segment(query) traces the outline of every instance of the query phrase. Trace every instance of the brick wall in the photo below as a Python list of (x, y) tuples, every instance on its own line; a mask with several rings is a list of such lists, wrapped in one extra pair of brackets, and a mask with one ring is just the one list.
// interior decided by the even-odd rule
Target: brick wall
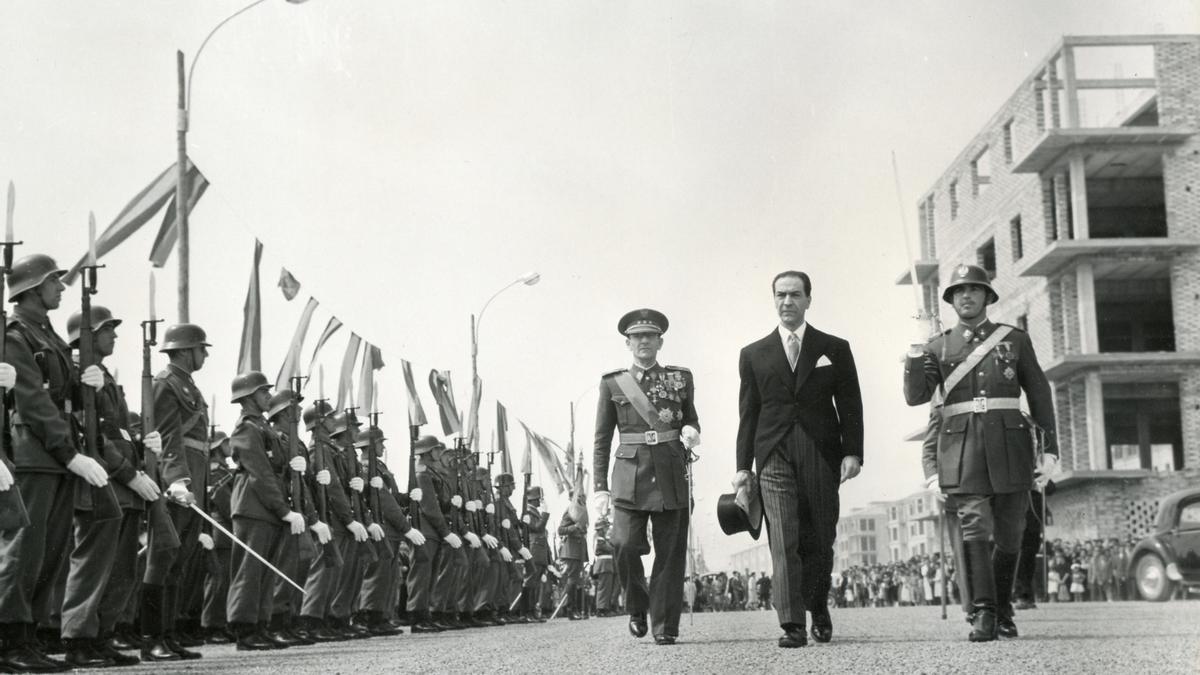
[(1200, 484), (1200, 469), (1188, 469), (1180, 472), (1154, 473), (1123, 479), (1102, 479), (1082, 481), (1062, 486), (1047, 499), (1047, 506), (1051, 513), (1050, 525), (1046, 528), (1047, 537), (1068, 540), (1080, 539), (1141, 537), (1149, 533), (1160, 499), (1170, 493)]

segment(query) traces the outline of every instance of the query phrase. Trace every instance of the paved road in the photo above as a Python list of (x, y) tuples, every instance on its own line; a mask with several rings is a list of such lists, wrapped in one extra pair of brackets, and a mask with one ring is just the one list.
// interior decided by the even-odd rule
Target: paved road
[(419, 636), (412, 635), (254, 653), (237, 652), (230, 646), (203, 647), (204, 658), (178, 667), (140, 666), (126, 672), (247, 673), (392, 673), (396, 672), (599, 673), (770, 673), (821, 672), (958, 673), (967, 671), (1021, 673), (1200, 673), (1200, 601), (1165, 603), (1095, 603), (1048, 605), (1017, 615), (1021, 639), (985, 644), (966, 643), (967, 626), (956, 610), (943, 622), (937, 607), (834, 610), (835, 641), (795, 650), (781, 650), (774, 644), (779, 633), (771, 612), (750, 612), (697, 615), (692, 626), (684, 616), (680, 645), (658, 648), (649, 637), (637, 641), (628, 635), (622, 618), (511, 626)]

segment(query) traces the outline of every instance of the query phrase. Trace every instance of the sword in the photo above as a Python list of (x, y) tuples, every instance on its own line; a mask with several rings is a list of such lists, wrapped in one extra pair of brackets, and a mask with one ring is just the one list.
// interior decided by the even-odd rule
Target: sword
[(281, 578), (289, 583), (303, 594), (305, 593), (304, 588), (299, 585), (246, 544), (240, 540), (218, 522), (193, 503), (188, 505), (191, 509), (203, 518), (215, 528), (249, 553), (256, 559)]
[(562, 593), (562, 597), (549, 619), (552, 620), (556, 618), (559, 612), (568, 600), (569, 595), (565, 591)]

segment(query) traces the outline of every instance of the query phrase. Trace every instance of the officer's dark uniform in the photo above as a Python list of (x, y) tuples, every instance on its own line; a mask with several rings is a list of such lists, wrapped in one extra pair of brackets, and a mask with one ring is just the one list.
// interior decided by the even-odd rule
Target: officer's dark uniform
[[(365, 628), (351, 623), (351, 613), (362, 583), (365, 567), (377, 558), (374, 541), (369, 538), (363, 542), (352, 542), (344, 551), (344, 563), (329, 608), (329, 620), (338, 628), (349, 633), (365, 635)], [(343, 480), (340, 486), (347, 498), (353, 520), (368, 528), (374, 522), (361, 493), (350, 488), (350, 480), (357, 477), (366, 482), (365, 474), (358, 462), (354, 446), (359, 424), (355, 418), (339, 412), (335, 417), (335, 426), (332, 436), (332, 444), (337, 450), (334, 461)]]
[[(322, 641), (347, 637), (344, 633), (326, 631), (325, 619), (330, 616), (330, 608), (349, 550), (356, 543), (347, 528), (353, 519), (344, 486), (350, 477), (343, 477), (336, 459), (340, 452), (329, 440), (331, 418), (322, 416), (315, 405), (307, 408), (304, 415), (306, 427), (313, 433), (308, 468), (312, 476), (312, 487), (319, 500), (324, 492), (325, 505), (318, 504), (318, 509), (325, 508), (332, 537), (311, 565), (305, 584), (305, 592), (300, 612), (314, 638)], [(322, 489), (316, 482), (316, 475), (321, 470), (330, 471), (330, 483)]]
[(559, 557), (566, 563), (564, 592), (568, 598), (568, 616), (572, 619), (582, 618), (581, 613), (585, 610), (582, 593), (583, 571), (588, 558), (587, 549), (587, 515), (586, 506), (572, 503), (563, 514), (557, 531), (560, 538)]
[(521, 593), (523, 564), (518, 553), (523, 546), (520, 533), (521, 522), (510, 500), (504, 493), (506, 487), (511, 495), (511, 489), (515, 487), (515, 480), (510, 473), (500, 473), (495, 478), (497, 493), (494, 504), (495, 508), (495, 521), (499, 528), (496, 536), (502, 546), (509, 550), (513, 558), (512, 562), (503, 564), (501, 576), (498, 581), (499, 589), (497, 608), (506, 619), (510, 614), (509, 608)]
[[(985, 319), (974, 327), (959, 325), (930, 340), (919, 357), (910, 355), (906, 360), (904, 390), (909, 406), (928, 403), (960, 364), (995, 332), (1004, 328), (1012, 330), (947, 393), (939, 409), (940, 421), (935, 465), (941, 489), (953, 500), (962, 532), (962, 565), (978, 619), (972, 640), (995, 638), (994, 620), (1013, 635), (1011, 592), (1036, 457), (1030, 425), (1019, 409), (1020, 394), (1025, 393), (1034, 422), (1045, 432), (1045, 453), (1057, 454), (1053, 403), (1048, 382), (1039, 365), (1029, 335), (1018, 329)], [(955, 287), (978, 285), (989, 291), (989, 304), (999, 299), (982, 268), (964, 265), (955, 270), (942, 296), (951, 303)], [(989, 539), (995, 542), (995, 556), (990, 555)]]
[[(396, 500), (397, 485), (383, 458), (383, 443), (387, 440), (379, 428), (375, 427), (359, 434), (356, 445), (368, 454), (370, 444), (374, 442), (377, 455), (376, 471), (383, 484), (383, 488), (377, 489), (368, 485), (365, 492), (372, 503), (372, 512), (384, 531), (384, 540), (376, 543), (379, 559), (367, 567), (363, 579), (358, 603), (368, 630), (375, 635), (393, 635), (402, 632), (389, 625), (395, 607), (392, 601), (395, 587), (398, 583), (398, 571), (395, 561), (399, 554), (400, 543), (413, 526)], [(370, 474), (369, 456), (366, 469)]]
[(616, 569), (613, 556), (614, 550), (608, 535), (608, 524), (606, 520), (597, 521), (596, 528), (595, 561), (592, 566), (592, 574), (596, 579), (596, 607), (598, 616), (607, 616), (616, 612), (619, 604), (620, 586), (615, 583)]
[(413, 621), (412, 633), (441, 631), (445, 626), (433, 620), (432, 612), (434, 607), (433, 594), (438, 560), (452, 547), (443, 540), (452, 531), (442, 509), (441, 500), (443, 496), (449, 497), (449, 490), (440, 474), (430, 469), (428, 454), (439, 447), (444, 451), (444, 447), (434, 436), (423, 436), (414, 443), (413, 452), (422, 460), (416, 464), (416, 487), (421, 491), (418, 508), (417, 526), (427, 539), (426, 544), (413, 550), (406, 582), (407, 586), (407, 610)]
[(530, 486), (526, 491), (526, 501), (522, 519), (528, 539), (528, 548), (532, 557), (527, 563), (528, 570), (525, 588), (525, 614), (531, 618), (537, 618), (539, 609), (548, 604), (549, 584), (542, 579), (547, 577), (547, 569), (551, 563), (551, 559), (547, 533), (549, 514), (541, 511), (539, 507), (542, 496), (542, 488), (538, 486)]
[[(600, 383), (594, 449), (594, 491), (609, 492), (610, 457), (615, 456), (612, 466), (613, 542), (619, 579), (624, 590), (627, 613), (642, 618), (649, 609), (652, 635), (676, 637), (682, 605), (689, 521), (689, 496), (686, 470), (687, 452), (678, 437), (683, 426), (699, 427), (692, 374), (685, 368), (655, 365), (646, 370), (636, 365), (604, 374)], [(653, 310), (637, 310), (623, 316), (617, 328), (624, 337), (642, 332), (664, 333), (668, 326), (665, 316)], [(643, 395), (648, 398), (658, 418), (653, 426), (645, 421), (617, 380), (631, 375)], [(647, 521), (653, 521), (655, 560), (648, 588), (641, 557), (651, 551), (646, 530)], [(619, 432), (619, 443), (614, 453), (612, 446), (614, 431)]]
[(452, 464), (456, 460), (451, 458), (451, 450), (447, 449), (441, 453), (441, 460), (429, 466), (430, 472), (440, 480), (435, 481), (437, 499), (445, 520), (449, 525), (450, 530), (464, 540), (462, 546), (456, 549), (444, 542), (439, 552), (431, 600), (431, 606), (437, 619), (455, 628), (463, 628), (457, 617), (462, 596), (463, 582), (467, 575), (468, 556), (466, 550), (469, 546), (464, 535), (470, 530), (465, 521), (465, 500), (462, 506), (454, 506), (454, 497), (463, 498), (460, 490), (457, 473)]

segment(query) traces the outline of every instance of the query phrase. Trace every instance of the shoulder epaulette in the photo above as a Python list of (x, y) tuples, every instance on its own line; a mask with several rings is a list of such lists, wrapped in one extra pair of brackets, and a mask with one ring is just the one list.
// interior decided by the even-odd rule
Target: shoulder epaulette
[(601, 378), (606, 377), (611, 375), (615, 375), (619, 373), (624, 372), (628, 370), (628, 368), (622, 367), (603, 373)]
[(665, 365), (664, 368), (668, 370), (673, 370), (691, 373), (690, 369), (682, 366), (669, 365)]

